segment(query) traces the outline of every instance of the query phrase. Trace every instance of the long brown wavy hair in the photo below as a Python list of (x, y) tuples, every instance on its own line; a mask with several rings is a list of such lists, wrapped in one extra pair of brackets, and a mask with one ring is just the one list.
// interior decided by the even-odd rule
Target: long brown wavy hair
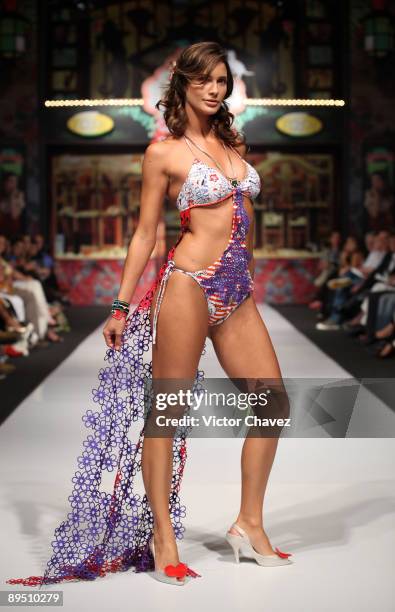
[(186, 88), (191, 80), (196, 79), (206, 78), (220, 61), (225, 64), (227, 73), (227, 88), (225, 97), (216, 113), (211, 118), (212, 127), (216, 136), (229, 146), (237, 146), (245, 143), (245, 136), (232, 127), (234, 116), (230, 111), (225, 99), (231, 95), (234, 83), (233, 78), (227, 58), (227, 52), (216, 42), (199, 42), (189, 46), (182, 51), (174, 65), (171, 77), (161, 99), (154, 106), (159, 110), (162, 105), (165, 109), (163, 114), (165, 122), (170, 133), (177, 138), (181, 137), (185, 132), (188, 120), (185, 109)]

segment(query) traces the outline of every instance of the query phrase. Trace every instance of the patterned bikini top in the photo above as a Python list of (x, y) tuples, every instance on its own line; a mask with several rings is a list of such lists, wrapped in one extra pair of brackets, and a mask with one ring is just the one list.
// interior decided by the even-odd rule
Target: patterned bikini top
[[(230, 180), (215, 168), (208, 165), (195, 157), (186, 179), (182, 186), (176, 201), (177, 208), (181, 212), (193, 207), (207, 205), (217, 203), (227, 198), (239, 188), (243, 194), (254, 200), (260, 192), (261, 186), (260, 176), (253, 166), (246, 162), (237, 151), (233, 148), (245, 164), (247, 170), (246, 174), (236, 188), (231, 184)], [(184, 138), (192, 153), (193, 152), (187, 140)]]

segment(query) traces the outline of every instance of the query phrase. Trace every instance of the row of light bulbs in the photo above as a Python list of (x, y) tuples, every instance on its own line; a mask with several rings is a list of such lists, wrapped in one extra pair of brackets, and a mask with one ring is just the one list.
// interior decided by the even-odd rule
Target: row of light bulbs
[(300, 106), (345, 106), (345, 101), (341, 99), (269, 99), (271, 98), (256, 99), (246, 99), (245, 104), (251, 106), (281, 106), (285, 105)]
[[(335, 106), (345, 106), (345, 101), (341, 99), (291, 99), (253, 98), (246, 98), (243, 103), (247, 106)], [(119, 99), (92, 99), (70, 100), (46, 100), (44, 104), (47, 108), (54, 107), (103, 106), (143, 106), (144, 100), (139, 98), (127, 99)]]
[(141, 99), (136, 98), (132, 99), (102, 99), (60, 100), (46, 100), (44, 104), (47, 107), (81, 106), (135, 106), (142, 105), (144, 101)]

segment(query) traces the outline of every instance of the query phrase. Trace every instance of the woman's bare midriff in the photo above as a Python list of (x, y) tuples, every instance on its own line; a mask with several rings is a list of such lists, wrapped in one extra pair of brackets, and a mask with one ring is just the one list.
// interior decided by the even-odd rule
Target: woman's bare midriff
[[(224, 201), (211, 205), (197, 206), (190, 209), (190, 223), (175, 250), (173, 257), (176, 266), (186, 271), (194, 271), (205, 269), (219, 259), (229, 243), (232, 231), (232, 223), (234, 212), (232, 195)], [(249, 198), (243, 196), (244, 206), (250, 221), (248, 233), (245, 240), (247, 246), (253, 230), (252, 226), (253, 210), (252, 204)]]

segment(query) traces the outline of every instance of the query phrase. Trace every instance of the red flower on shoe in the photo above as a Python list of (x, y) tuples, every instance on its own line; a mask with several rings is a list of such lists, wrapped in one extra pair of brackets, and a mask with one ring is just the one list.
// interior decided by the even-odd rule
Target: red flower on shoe
[(188, 575), (194, 577), (201, 577), (200, 575), (190, 568), (185, 564), (180, 562), (177, 566), (171, 565), (167, 565), (164, 569), (165, 574), (171, 577), (183, 578)]
[(292, 556), (292, 553), (289, 553), (281, 552), (276, 546), (275, 551), (276, 553), (279, 557), (284, 558), (289, 558), (287, 557)]
[(172, 565), (167, 565), (164, 569), (165, 574), (171, 577), (184, 578), (187, 574), (187, 567), (184, 563), (180, 563), (176, 566)]

